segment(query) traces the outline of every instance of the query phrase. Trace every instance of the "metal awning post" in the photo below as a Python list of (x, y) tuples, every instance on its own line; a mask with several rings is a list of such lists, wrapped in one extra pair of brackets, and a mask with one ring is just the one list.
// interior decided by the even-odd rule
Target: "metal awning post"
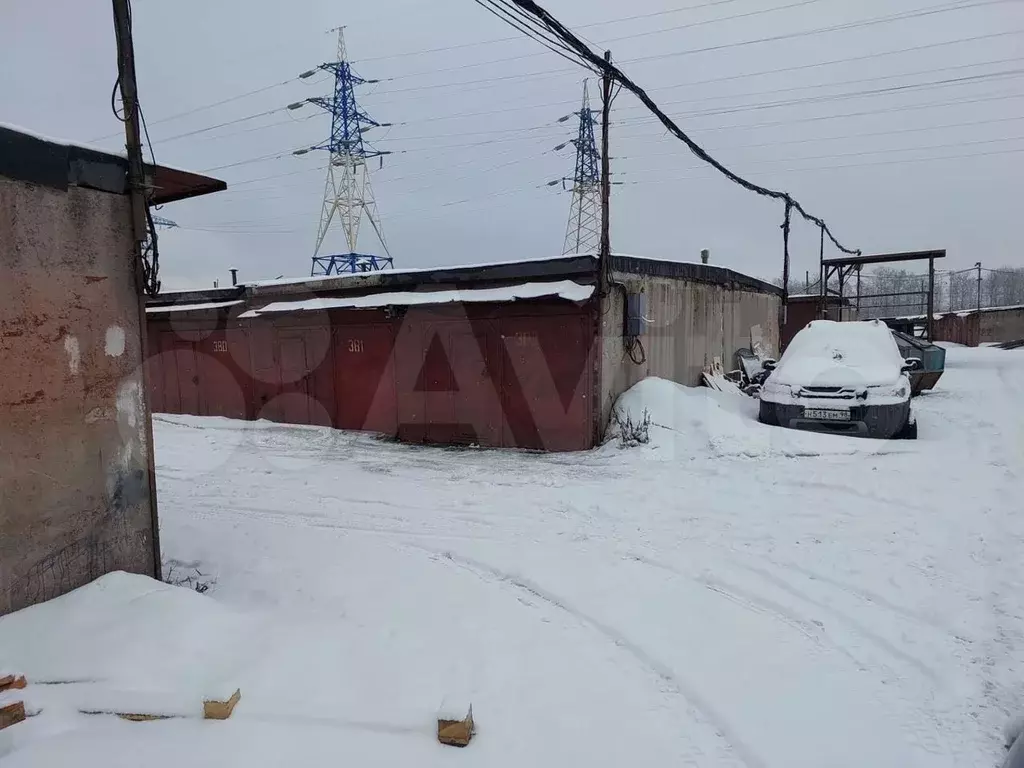
[(930, 343), (933, 339), (934, 307), (934, 281), (935, 277), (934, 264), (934, 257), (929, 257), (929, 285), (927, 303), (927, 319), (926, 324), (927, 334), (927, 338)]
[(856, 316), (857, 320), (860, 320), (861, 314), (861, 278), (862, 268), (860, 264), (856, 268), (856, 289), (857, 293), (856, 300)]
[(824, 320), (827, 306), (827, 292), (824, 263), (824, 245), (825, 231), (824, 226), (819, 226), (820, 239), (819, 250), (819, 317)]

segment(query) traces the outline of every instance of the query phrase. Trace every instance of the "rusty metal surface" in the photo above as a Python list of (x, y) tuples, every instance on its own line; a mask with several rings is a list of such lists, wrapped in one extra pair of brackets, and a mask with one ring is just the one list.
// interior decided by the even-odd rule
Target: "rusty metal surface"
[(361, 323), (337, 323), (334, 328), (334, 378), (336, 390), (335, 424), (339, 429), (365, 430), (390, 435), (397, 434), (397, 404), (395, 386), (393, 349), (395, 342), (395, 329), (392, 323), (383, 320), (377, 324)]
[(932, 372), (915, 373), (910, 376), (913, 396), (919, 394), (923, 391), (930, 390), (934, 388), (943, 374), (943, 371), (930, 371)]
[[(581, 307), (568, 302), (539, 301), (482, 306), (413, 307), (401, 317), (391, 317), (382, 311), (338, 311), (237, 321), (241, 332), (231, 356), (238, 364), (233, 373), (249, 404), (246, 417), (290, 423), (333, 425), (338, 428), (368, 430), (414, 442), (513, 447), (552, 450), (581, 450), (594, 445), (592, 402), (594, 362), (594, 303)], [(162, 360), (152, 368), (162, 372), (162, 392), (153, 399), (173, 412), (203, 414), (210, 379), (201, 373), (224, 320), (182, 318), (150, 317), (151, 333), (162, 339)]]
[(57, 189), (0, 178), (0, 365), (0, 541), (0, 614), (67, 592), (113, 569), (154, 575), (154, 508), (150, 480), (151, 452), (142, 364), (143, 349), (127, 197), (81, 188)]
[(787, 307), (786, 321), (782, 332), (781, 347), (784, 351), (797, 333), (817, 318), (819, 307), (818, 300), (790, 300)]

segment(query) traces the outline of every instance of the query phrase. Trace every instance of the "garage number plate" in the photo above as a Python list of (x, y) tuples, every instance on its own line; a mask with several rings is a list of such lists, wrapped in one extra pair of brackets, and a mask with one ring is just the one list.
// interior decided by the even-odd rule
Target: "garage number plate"
[(850, 413), (848, 410), (828, 409), (818, 409), (808, 408), (804, 410), (804, 418), (833, 421), (850, 421)]

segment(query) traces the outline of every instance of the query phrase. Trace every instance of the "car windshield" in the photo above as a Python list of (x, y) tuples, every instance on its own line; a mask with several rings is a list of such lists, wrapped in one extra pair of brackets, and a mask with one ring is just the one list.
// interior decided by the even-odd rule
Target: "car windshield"
[(884, 324), (874, 321), (843, 323), (823, 320), (813, 322), (797, 334), (779, 362), (780, 367), (797, 359), (805, 360), (811, 358), (852, 368), (875, 366), (899, 366), (901, 362), (899, 351), (890, 331)]

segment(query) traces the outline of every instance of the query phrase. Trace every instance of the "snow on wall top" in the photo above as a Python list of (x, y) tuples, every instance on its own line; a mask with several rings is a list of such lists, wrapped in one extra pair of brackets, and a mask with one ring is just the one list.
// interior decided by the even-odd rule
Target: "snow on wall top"
[(330, 298), (315, 298), (298, 301), (274, 302), (263, 307), (245, 312), (239, 317), (250, 318), (272, 313), (297, 312), (349, 308), (356, 309), (379, 308), (387, 306), (428, 305), (455, 303), (480, 303), (501, 302), (544, 297), (556, 297), (570, 301), (579, 302), (591, 297), (595, 286), (578, 284), (572, 281), (558, 281), (545, 283), (526, 283), (498, 288), (432, 291), (379, 292), (363, 296)]

